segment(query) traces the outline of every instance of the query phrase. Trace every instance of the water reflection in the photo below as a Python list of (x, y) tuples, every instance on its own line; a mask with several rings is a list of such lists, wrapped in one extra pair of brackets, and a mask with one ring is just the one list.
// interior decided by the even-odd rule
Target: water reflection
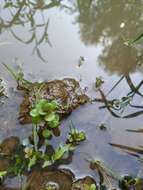
[[(20, 0), (16, 1), (10, 0), (2, 0), (1, 6), (0, 25), (0, 32), (9, 31), (15, 39), (25, 44), (34, 44), (33, 53), (36, 53), (41, 60), (45, 62), (47, 62), (47, 61), (43, 56), (42, 51), (41, 53), (40, 46), (44, 43), (48, 43), (51, 47), (51, 44), (49, 40), (48, 30), (49, 20), (46, 16), (46, 19), (44, 15), (44, 10), (60, 6), (62, 6), (61, 1), (59, 0), (51, 0), (51, 1), (47, 3), (43, 0), (38, 0), (34, 2), (30, 0), (24, 0), (20, 1)], [(18, 31), (18, 26), (22, 27), (22, 34)], [(21, 35), (23, 34), (25, 35), (23, 36)]]
[[(131, 118), (139, 116), (143, 114), (143, 107), (142, 102), (143, 94), (141, 90), (141, 88), (143, 84), (143, 80), (141, 80), (138, 84), (134, 84), (134, 83), (131, 78), (130, 75), (123, 75), (115, 84), (109, 92), (105, 95), (101, 88), (98, 89), (99, 92), (101, 96), (101, 99), (96, 99), (93, 101), (104, 103), (104, 106), (100, 106), (100, 109), (108, 108), (107, 109), (114, 117), (121, 118)], [(124, 80), (125, 80), (129, 88), (128, 94), (124, 95), (121, 94), (121, 97), (113, 98), (110, 101), (108, 98), (109, 94), (113, 91), (117, 89), (115, 88)], [(127, 113), (130, 109), (132, 110), (131, 113)], [(136, 101), (138, 101), (138, 103), (133, 103)], [(127, 107), (129, 109), (126, 111)], [(138, 96), (138, 99), (135, 98)]]
[(143, 16), (142, 18), (143, 1), (129, 1), (131, 0), (123, 1), (118, 1), (118, 3), (113, 0), (85, 0), (87, 1), (81, 0), (77, 0), (74, 4), (74, 11), (79, 13), (75, 22), (79, 23), (81, 40), (87, 45), (96, 45), (100, 42), (103, 46), (103, 51), (99, 58), (100, 63), (108, 72), (112, 73), (125, 74), (135, 71), (137, 65), (141, 63), (142, 59), (142, 48), (138, 49), (131, 47), (127, 47), (124, 43), (125, 40), (133, 38), (142, 32)]

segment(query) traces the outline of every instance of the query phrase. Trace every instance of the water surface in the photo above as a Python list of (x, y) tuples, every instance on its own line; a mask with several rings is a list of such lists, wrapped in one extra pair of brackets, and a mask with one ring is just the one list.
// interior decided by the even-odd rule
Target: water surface
[[(0, 14), (0, 43), (4, 43), (0, 48), (0, 62), (16, 67), (17, 64), (23, 65), (23, 69), (26, 78), (33, 81), (50, 80), (67, 77), (71, 77), (81, 81), (81, 85), (87, 88), (87, 92), (91, 98), (100, 98), (100, 94), (95, 91), (95, 83), (96, 77), (102, 76), (104, 83), (102, 89), (105, 95), (122, 76), (130, 76), (134, 85), (138, 85), (143, 79), (142, 74), (143, 69), (142, 62), (142, 43), (131, 47), (125, 45), (124, 42), (128, 39), (132, 39), (142, 32), (143, 18), (142, 13), (143, 5), (143, 1), (128, 1), (119, 0), (118, 2), (113, 0), (89, 0), (61, 1), (61, 5), (55, 6), (48, 8), (43, 8), (42, 1), (37, 1), (37, 7), (32, 6), (25, 8), (24, 4), (18, 13), (19, 7), (15, 8), (10, 5), (4, 9), (2, 8), (6, 1), (2, 0)], [(87, 141), (82, 144), (77, 148), (70, 164), (63, 167), (70, 167), (75, 172), (77, 176), (83, 176), (89, 174), (96, 175), (89, 169), (88, 164), (85, 159), (91, 156), (96, 159), (100, 159), (115, 170), (122, 174), (128, 173), (136, 175), (141, 167), (137, 159), (120, 150), (110, 146), (109, 142), (136, 147), (143, 145), (142, 134), (130, 133), (125, 130), (130, 129), (142, 128), (142, 115), (136, 117), (123, 119), (112, 116), (107, 109), (98, 109), (101, 104), (97, 103), (85, 105), (76, 110), (66, 119), (62, 122), (62, 137), (53, 140), (54, 145), (66, 138), (69, 129), (68, 126), (71, 119), (76, 127), (86, 131), (88, 137)], [(11, 135), (16, 135), (23, 139), (26, 135), (30, 133), (31, 126), (21, 126), (18, 121), (18, 112), (22, 97), (21, 93), (16, 90), (16, 84), (4, 67), (0, 63), (0, 74), (6, 84), (8, 96), (0, 111), (0, 135), (1, 139)], [(108, 98), (115, 99), (126, 96), (130, 89), (126, 79), (123, 79), (117, 87), (112, 92)], [(136, 95), (133, 100), (133, 104), (143, 105), (143, 100), (140, 96)], [(139, 110), (128, 107), (123, 111), (123, 116)], [(101, 131), (98, 127), (101, 123), (105, 123), (107, 127), (107, 131)], [(82, 56), (84, 58), (84, 62), (80, 67), (79, 63)], [(30, 42), (29, 40), (34, 32), (34, 36)], [(34, 12), (31, 18), (26, 15), (30, 15)]]

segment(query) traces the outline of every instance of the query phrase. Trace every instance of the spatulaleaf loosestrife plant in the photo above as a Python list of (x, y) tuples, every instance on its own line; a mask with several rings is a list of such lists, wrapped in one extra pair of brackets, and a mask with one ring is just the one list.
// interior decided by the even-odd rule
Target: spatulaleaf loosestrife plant
[(50, 128), (55, 128), (59, 126), (59, 120), (60, 120), (59, 116), (56, 112), (57, 108), (58, 108), (58, 104), (55, 100), (51, 101), (49, 101), (45, 99), (42, 99), (37, 102), (36, 103), (34, 108), (30, 111), (30, 115), (32, 118), (32, 123), (37, 125), (38, 124), (42, 123), (40, 122), (45, 122), (48, 126)]
[(68, 135), (67, 142), (68, 144), (77, 145), (81, 142), (87, 139), (86, 138), (85, 132), (81, 131), (78, 131), (73, 124), (72, 122), (70, 126), (70, 131)]
[(58, 103), (57, 102), (53, 100), (54, 101), (49, 101), (45, 99), (38, 99), (40, 100), (36, 100), (35, 104), (31, 111), (30, 110), (30, 115), (32, 119), (33, 126), (33, 130), (34, 146), (36, 152), (38, 149), (38, 132), (40, 124), (43, 122), (46, 127), (43, 131), (42, 134), (44, 138), (50, 138), (52, 135), (51, 130), (55, 128), (58, 128), (60, 123), (60, 118), (58, 114), (56, 112), (58, 107)]
[(36, 151), (35, 151), (33, 146), (32, 146), (29, 141), (29, 144), (25, 145), (24, 151), (25, 157), (26, 160), (28, 164), (27, 167), (28, 170), (31, 170), (32, 167), (37, 164), (40, 163), (42, 164), (42, 168), (44, 168), (53, 164), (57, 161), (63, 158), (65, 154), (68, 154), (69, 152), (74, 150), (74, 147), (69, 144), (62, 144), (58, 146), (60, 147), (57, 147), (54, 151), (52, 155), (50, 155), (46, 152), (46, 148), (43, 150), (39, 149)]

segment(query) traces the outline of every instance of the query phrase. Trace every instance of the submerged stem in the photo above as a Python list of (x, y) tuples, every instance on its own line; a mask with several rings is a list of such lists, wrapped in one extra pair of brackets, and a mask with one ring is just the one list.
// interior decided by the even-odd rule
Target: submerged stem
[(37, 138), (38, 138), (37, 131), (37, 125), (34, 126), (33, 124), (33, 136), (34, 144), (34, 148), (36, 152), (38, 151), (38, 147)]

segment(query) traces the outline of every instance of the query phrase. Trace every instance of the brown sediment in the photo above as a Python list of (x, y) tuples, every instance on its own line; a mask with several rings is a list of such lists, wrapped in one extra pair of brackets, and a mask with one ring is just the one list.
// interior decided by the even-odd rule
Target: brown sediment
[(45, 187), (49, 184), (54, 184), (58, 187), (57, 190), (71, 190), (72, 183), (74, 178), (74, 174), (69, 170), (65, 169), (58, 169), (60, 170), (46, 171), (33, 171), (29, 177), (28, 176), (27, 185), (27, 190), (42, 190), (47, 188)]
[(32, 123), (31, 122), (31, 118), (29, 114), (30, 110), (32, 109), (32, 105), (33, 105), (36, 99), (35, 95), (38, 91), (40, 88), (40, 98), (43, 99), (41, 98), (51, 101), (51, 100), (55, 100), (58, 102), (59, 106), (57, 113), (62, 117), (63, 117), (69, 114), (75, 109), (79, 106), (88, 102), (89, 100), (89, 98), (86, 94), (85, 96), (84, 90), (82, 90), (79, 84), (79, 82), (74, 79), (70, 78), (65, 78), (62, 80), (54, 80), (49, 82), (37, 83), (31, 83), (27, 89), (21, 88), (20, 89), (24, 90), (24, 98), (20, 106), (19, 118), (21, 123), (24, 124)]
[(18, 137), (12, 136), (11, 137), (4, 139), (0, 145), (0, 153), (7, 156), (11, 155), (16, 147), (17, 147), (18, 144), (20, 144), (20, 141)]
[(11, 136), (11, 137), (4, 139), (0, 145), (0, 171), (7, 171), (9, 168), (10, 164), (10, 160), (13, 153), (20, 143), (20, 141), (18, 137)]

